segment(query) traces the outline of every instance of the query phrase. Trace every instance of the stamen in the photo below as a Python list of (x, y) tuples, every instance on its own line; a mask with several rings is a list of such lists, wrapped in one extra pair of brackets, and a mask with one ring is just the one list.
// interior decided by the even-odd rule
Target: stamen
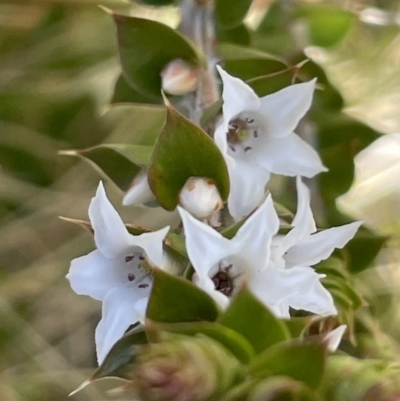
[(233, 265), (234, 264), (229, 264), (229, 265), (224, 267), (223, 269), (226, 273), (227, 272), (232, 269)]
[(253, 131), (253, 136), (256, 138), (258, 138), (258, 131), (256, 130)]
[(244, 151), (245, 149), (245, 153), (246, 152), (252, 149), (252, 147), (248, 146), (246, 147), (245, 147)]
[(236, 152), (236, 149), (231, 145), (229, 145), (229, 148), (234, 152)]
[(244, 120), (248, 123), (253, 123), (254, 121), (254, 119), (251, 119), (247, 118)]
[(139, 258), (141, 261), (145, 260), (145, 257), (142, 253), (140, 256), (139, 254)]
[(133, 256), (126, 256), (125, 259), (126, 264), (127, 263), (133, 260), (135, 256), (136, 255), (131, 255)]
[(129, 273), (128, 276), (127, 275), (129, 281), (131, 282), (135, 280), (135, 275), (131, 273)]
[(141, 284), (137, 287), (141, 288), (145, 288), (149, 287), (149, 284)]
[(216, 290), (227, 296), (231, 295), (231, 294), (233, 290), (233, 285), (232, 281), (230, 277), (227, 272), (221, 271), (220, 270), (212, 279)]

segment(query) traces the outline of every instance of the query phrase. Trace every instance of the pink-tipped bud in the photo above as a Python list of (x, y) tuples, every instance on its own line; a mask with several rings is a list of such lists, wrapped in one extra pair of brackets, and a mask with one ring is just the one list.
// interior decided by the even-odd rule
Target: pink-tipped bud
[(162, 84), (162, 89), (167, 93), (173, 95), (184, 95), (197, 89), (198, 81), (198, 69), (192, 65), (181, 59), (175, 59), (166, 65), (161, 72)]
[(180, 205), (193, 215), (195, 217), (199, 219), (208, 219), (216, 212), (220, 210), (223, 206), (223, 202), (216, 186), (212, 179), (199, 177), (191, 177), (186, 182), (180, 193), (179, 200)]

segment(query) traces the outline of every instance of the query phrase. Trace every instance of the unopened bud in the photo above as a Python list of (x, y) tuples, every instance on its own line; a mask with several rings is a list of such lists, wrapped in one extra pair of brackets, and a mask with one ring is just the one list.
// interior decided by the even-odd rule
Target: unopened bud
[(209, 399), (225, 392), (237, 378), (239, 363), (224, 347), (208, 337), (198, 337), (174, 336), (174, 340), (158, 343), (149, 344), (138, 357), (136, 366), (132, 374), (132, 383), (127, 386), (134, 392), (136, 398), (142, 401), (201, 401)]
[(129, 189), (126, 193), (123, 199), (123, 205), (127, 206), (135, 204), (142, 204), (151, 201), (155, 199), (155, 197), (150, 188), (148, 183), (147, 172), (146, 170), (141, 170), (134, 179)]
[(217, 188), (213, 180), (208, 178), (195, 177), (191, 177), (186, 182), (180, 193), (179, 200), (180, 205), (195, 217), (199, 219), (209, 219), (214, 213), (218, 211), (223, 207), (223, 203)]
[(161, 72), (162, 83), (162, 87), (163, 91), (172, 95), (183, 95), (193, 91), (197, 88), (198, 82), (198, 69), (192, 65), (181, 59), (175, 59), (166, 65)]
[(339, 345), (344, 333), (346, 330), (347, 326), (345, 325), (341, 325), (336, 328), (329, 333), (324, 337), (323, 341), (326, 345), (328, 350), (332, 352), (336, 351)]

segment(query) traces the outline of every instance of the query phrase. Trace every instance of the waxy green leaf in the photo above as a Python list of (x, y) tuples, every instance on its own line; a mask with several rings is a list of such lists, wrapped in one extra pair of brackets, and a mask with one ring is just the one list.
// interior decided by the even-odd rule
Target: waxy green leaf
[(241, 24), (247, 13), (253, 0), (215, 0), (215, 9), (217, 20), (223, 27), (228, 28), (232, 28), (237, 26)]
[(156, 143), (148, 173), (148, 179), (151, 188), (161, 206), (168, 210), (174, 210), (178, 203), (179, 192), (190, 177), (204, 177), (212, 179), (215, 183), (223, 200), (227, 199), (229, 192), (229, 178), (226, 163), (220, 151), (210, 137), (203, 131), (168, 104), (167, 119), (165, 126)]
[(283, 321), (280, 320), (270, 311), (245, 287), (236, 295), (226, 312), (221, 315), (217, 322), (236, 331), (245, 337), (252, 345), (256, 353), (260, 353), (269, 347), (275, 344), (290, 338), (290, 334)]
[(123, 191), (127, 191), (132, 183), (133, 180), (140, 171), (149, 164), (150, 158), (152, 151), (152, 147), (140, 145), (120, 144), (103, 144), (89, 149), (61, 151), (60, 154), (65, 155), (78, 156), (89, 162), (103, 175), (110, 179)]
[(316, 388), (321, 382), (324, 374), (326, 358), (326, 346), (322, 343), (301, 343), (297, 341), (286, 342), (277, 344), (269, 348), (254, 359), (250, 366), (250, 372), (254, 374), (259, 374), (263, 376), (266, 374), (273, 375), (279, 375), (288, 376), (296, 380), (303, 382), (312, 388)]
[(179, 277), (170, 274), (158, 269), (154, 269), (154, 281), (152, 290), (147, 309), (146, 316), (151, 320), (157, 322), (172, 323), (198, 321), (214, 321), (218, 315), (218, 310), (216, 304), (212, 298), (189, 281)]
[(113, 346), (106, 357), (103, 362), (88, 381), (92, 382), (101, 378), (108, 377), (118, 377), (128, 379), (129, 377), (129, 368), (135, 361), (141, 346), (139, 345), (148, 344), (146, 333), (143, 328), (140, 331), (134, 330), (126, 334), (119, 340)]
[(195, 65), (200, 65), (200, 58), (197, 51), (188, 40), (173, 29), (161, 23), (151, 20), (114, 14), (113, 16), (117, 28), (118, 42), (121, 63), (124, 77), (128, 83), (138, 91), (144, 94), (156, 96), (161, 98), (161, 79), (160, 74), (163, 68), (171, 61), (175, 59), (183, 59)]
[(243, 363), (247, 363), (255, 356), (254, 351), (250, 343), (239, 333), (216, 322), (191, 322), (187, 323), (163, 324), (151, 324), (151, 330), (158, 330), (194, 336), (201, 334), (205, 335), (219, 342), (224, 346), (236, 357)]

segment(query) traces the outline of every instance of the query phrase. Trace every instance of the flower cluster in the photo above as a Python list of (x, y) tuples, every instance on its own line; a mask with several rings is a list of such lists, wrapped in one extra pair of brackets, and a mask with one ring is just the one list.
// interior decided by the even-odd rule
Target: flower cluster
[[(316, 152), (293, 132), (311, 104), (316, 80), (290, 86), (274, 94), (259, 98), (249, 86), (218, 67), (223, 84), (223, 115), (215, 131), (214, 139), (227, 164), (231, 188), (227, 203), (230, 215), (238, 222), (236, 232), (228, 238), (211, 222), (224, 205), (212, 180), (206, 177), (190, 177), (180, 193), (178, 211), (182, 221), (187, 255), (194, 272), (189, 278), (200, 288), (210, 295), (223, 311), (244, 285), (270, 310), (278, 317), (289, 318), (291, 309), (305, 311), (324, 316), (337, 314), (333, 298), (320, 280), (325, 277), (312, 267), (328, 258), (336, 248), (342, 248), (355, 234), (361, 223), (357, 222), (318, 231), (310, 207), (310, 192), (300, 177), (311, 177), (326, 170)], [(144, 321), (153, 283), (153, 271), (155, 267), (168, 271), (168, 258), (163, 247), (169, 227), (132, 236), (107, 198), (101, 182), (89, 208), (89, 215), (97, 249), (87, 255), (73, 260), (68, 277), (75, 292), (103, 301), (103, 315), (96, 331), (97, 361), (101, 363), (116, 341), (135, 323)], [(280, 233), (280, 221), (271, 196), (265, 189), (271, 173), (296, 177), (297, 197), (297, 211), (286, 234)], [(152, 196), (146, 172), (142, 171), (125, 197), (124, 205), (148, 200)]]

